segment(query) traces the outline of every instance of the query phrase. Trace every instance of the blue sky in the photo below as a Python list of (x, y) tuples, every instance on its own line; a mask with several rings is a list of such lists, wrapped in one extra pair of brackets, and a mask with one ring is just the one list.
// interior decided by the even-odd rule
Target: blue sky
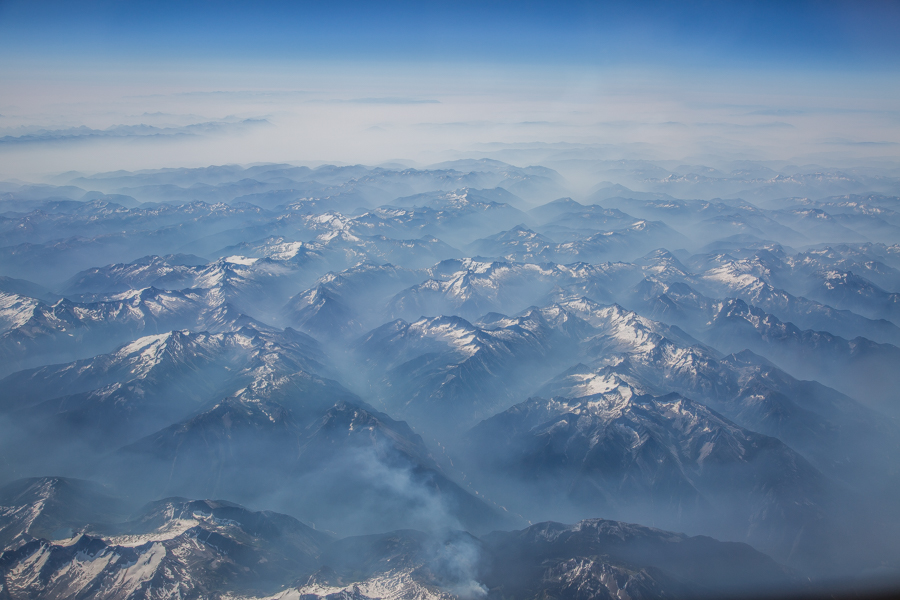
[(307, 60), (489, 62), (607, 65), (614, 64), (668, 66), (772, 66), (782, 68), (896, 68), (900, 59), (900, 3), (894, 2), (522, 2), (359, 2), (340, 0), (330, 2), (88, 1), (7, 0), (0, 3), (0, 50), (8, 58), (168, 60)]
[[(875, 157), (897, 161), (900, 150), (900, 2), (346, 2), (79, 1), (0, 0), (0, 176), (21, 176), (25, 173), (269, 161), (377, 162), (402, 158), (424, 163), (475, 153), (491, 144), (562, 143), (605, 148), (608, 155), (711, 161), (724, 157), (838, 163)], [(135, 126), (156, 127), (153, 137), (136, 134)], [(97, 134), (87, 138), (70, 135), (79, 126)], [(247, 119), (265, 126), (241, 125)]]

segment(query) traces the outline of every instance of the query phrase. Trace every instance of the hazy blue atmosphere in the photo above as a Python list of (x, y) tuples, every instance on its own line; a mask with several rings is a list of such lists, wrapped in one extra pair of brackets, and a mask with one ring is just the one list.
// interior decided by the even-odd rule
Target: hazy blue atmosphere
[(748, 159), (836, 165), (897, 157), (899, 43), (895, 33), (900, 13), (895, 2), (619, 3), (404, 3), (306, 2), (262, 3), (26, 2), (0, 3), (0, 72), (5, 83), (0, 95), (3, 165), (7, 177), (75, 170), (96, 171), (270, 161), (377, 163), (398, 159), (420, 164), (496, 151), (499, 144), (574, 144), (602, 158), (670, 159), (679, 161)]
[(0, 600), (468, 600), (891, 597), (900, 589), (900, 40), (900, 2), (73, 2), (0, 0)]

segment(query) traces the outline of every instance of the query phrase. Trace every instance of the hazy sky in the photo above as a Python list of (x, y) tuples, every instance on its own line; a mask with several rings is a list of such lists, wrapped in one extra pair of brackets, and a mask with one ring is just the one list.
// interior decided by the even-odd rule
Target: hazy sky
[(379, 162), (399, 158), (425, 163), (508, 144), (565, 143), (602, 148), (612, 156), (706, 160), (716, 157), (814, 161), (830, 165), (876, 157), (897, 161), (900, 143), (900, 2), (663, 2), (641, 3), (459, 2), (269, 2), (261, 6), (245, 2), (49, 2), (37, 1), (0, 2), (0, 176), (25, 178), (72, 169), (89, 171), (231, 162), (290, 161)]

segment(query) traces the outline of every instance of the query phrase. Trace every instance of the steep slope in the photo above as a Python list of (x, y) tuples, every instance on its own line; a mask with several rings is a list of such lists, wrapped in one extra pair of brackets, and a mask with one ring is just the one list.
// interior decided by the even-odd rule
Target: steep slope
[(886, 319), (897, 325), (900, 320), (900, 294), (887, 292), (862, 276), (856, 275), (851, 271), (846, 272), (830, 269), (814, 273), (815, 283), (807, 290), (806, 295), (839, 308), (851, 310), (873, 319)]
[(742, 426), (782, 440), (805, 456), (824, 472), (855, 485), (871, 485), (890, 464), (880, 458), (875, 448), (895, 448), (899, 442), (896, 422), (817, 382), (799, 381), (749, 351), (719, 358), (698, 347), (685, 348), (664, 338), (648, 345), (646, 351), (607, 355), (590, 366), (583, 364), (571, 368), (545, 384), (538, 392), (542, 396), (584, 397), (602, 391), (619, 378), (651, 395), (664, 395), (674, 391), (706, 404)]
[(422, 441), (405, 423), (395, 421), (355, 398), (336, 401), (294, 393), (281, 404), (272, 401), (228, 399), (198, 415), (160, 431), (123, 449), (118, 456), (124, 470), (135, 464), (141, 464), (145, 478), (162, 486), (165, 494), (224, 495), (248, 502), (274, 501), (293, 514), (301, 514), (330, 529), (343, 532), (383, 530), (400, 526), (426, 527), (443, 519), (479, 531), (503, 522), (495, 512), (451, 480), (436, 463)]
[(231, 254), (211, 262), (195, 261), (181, 255), (162, 257), (150, 256), (125, 264), (113, 264), (80, 273), (69, 282), (68, 287), (72, 294), (81, 293), (80, 299), (92, 300), (103, 299), (111, 294), (140, 289), (152, 286), (167, 290), (180, 290), (184, 293), (204, 293), (221, 303), (231, 303), (243, 312), (258, 318), (266, 316), (282, 306), (296, 289), (306, 287), (329, 268), (317, 253), (303, 261), (290, 251), (299, 251), (290, 244), (275, 244), (270, 256), (259, 257)]
[(813, 249), (786, 258), (794, 273), (808, 277), (814, 277), (818, 274), (833, 270), (841, 272), (852, 272), (870, 281), (886, 290), (900, 289), (900, 271), (886, 262), (890, 260), (885, 254), (883, 245), (866, 244), (862, 245), (849, 245), (843, 244)]
[[(743, 429), (702, 405), (674, 394), (656, 398), (646, 395), (620, 378), (608, 377), (608, 391), (579, 398), (531, 399), (479, 424), (467, 436), (469, 460), (482, 462), (497, 479), (512, 475), (517, 482), (515, 490), (534, 488), (529, 496), (518, 492), (503, 500), (519, 511), (540, 511), (539, 506), (573, 505), (575, 514), (605, 514), (628, 521), (651, 522), (667, 528), (707, 533), (728, 539), (745, 540), (785, 558), (807, 542), (801, 537), (820, 528), (828, 497), (829, 483), (816, 469), (780, 441)], [(480, 485), (499, 495), (504, 485), (481, 479)]]
[[(72, 525), (67, 537), (58, 539), (35, 538), (0, 552), (0, 577), (5, 597), (15, 600), (38, 598), (162, 599), (171, 597), (304, 599), (344, 597), (437, 600), (474, 597), (525, 598), (549, 594), (568, 596), (577, 590), (595, 597), (692, 597), (771, 589), (794, 590), (798, 579), (764, 555), (743, 544), (730, 544), (612, 521), (588, 520), (570, 526), (545, 522), (520, 531), (494, 532), (481, 540), (466, 532), (442, 527), (424, 531), (402, 530), (336, 539), (284, 514), (251, 510), (230, 502), (168, 498), (148, 503), (133, 516), (99, 524), (89, 522), (90, 515), (61, 506), (63, 519)], [(21, 505), (36, 510), (42, 499)], [(25, 482), (16, 482), (14, 488), (28, 487)], [(87, 483), (60, 481), (62, 485)]]
[(605, 208), (595, 204), (581, 207), (574, 207), (569, 211), (560, 213), (543, 224), (539, 229), (543, 233), (557, 240), (564, 241), (587, 238), (594, 233), (624, 229), (636, 223), (638, 219), (617, 209)]
[[(615, 230), (587, 230), (583, 237), (568, 231), (551, 230), (546, 233), (553, 235), (566, 235), (577, 239), (556, 243), (549, 238), (526, 229), (513, 229), (475, 242), (471, 247), (489, 256), (499, 256), (506, 260), (539, 263), (553, 262), (566, 263), (580, 261), (593, 263), (602, 261), (634, 259), (661, 245), (666, 245), (676, 248), (684, 247), (689, 242), (686, 238), (663, 223), (632, 219), (627, 225)], [(585, 220), (577, 217), (576, 221), (589, 225)]]
[(177, 331), (141, 338), (109, 354), (74, 362), (15, 373), (2, 381), (7, 391), (0, 408), (9, 417), (29, 429), (38, 437), (50, 436), (58, 442), (66, 440), (92, 444), (96, 449), (115, 447), (183, 418), (213, 399), (232, 391), (266, 383), (277, 377), (297, 373), (321, 373), (323, 357), (314, 339), (289, 329), (284, 331), (248, 327), (233, 332), (217, 334)]
[(608, 598), (717, 597), (774, 591), (787, 594), (803, 590), (802, 584), (788, 571), (763, 554), (744, 544), (724, 543), (700, 536), (692, 537), (640, 526), (593, 518), (570, 526), (552, 522), (536, 524), (520, 531), (494, 533), (484, 538), (485, 551), (491, 556), (493, 567), (484, 580), (492, 598), (577, 597)]
[(99, 531), (77, 534), (69, 539), (52, 542), (39, 538), (0, 554), (5, 596), (12, 599), (40, 597), (49, 598), (155, 599), (178, 597), (220, 597), (224, 592), (275, 591), (283, 581), (314, 570), (320, 550), (330, 542), (329, 536), (315, 531), (290, 517), (268, 512), (253, 512), (234, 504), (218, 501), (190, 501), (176, 498), (159, 501), (148, 506), (134, 521), (101, 527)]
[(591, 266), (580, 263), (566, 267), (550, 264), (534, 264), (500, 261), (490, 262), (472, 259), (443, 261), (428, 270), (429, 279), (396, 294), (387, 305), (388, 314), (393, 318), (415, 320), (423, 316), (454, 315), (473, 320), (488, 312), (516, 313), (533, 305), (544, 305), (556, 289), (565, 286), (589, 287), (600, 295), (606, 294), (602, 286), (615, 277), (615, 268), (609, 265)]
[(590, 327), (578, 318), (552, 306), (541, 310), (532, 310), (514, 319), (491, 313), (481, 322), (473, 324), (458, 317), (423, 318), (415, 322), (395, 321), (370, 332), (359, 341), (356, 354), (371, 374), (372, 391), (392, 411), (433, 431), (456, 431), (513, 403), (518, 395), (570, 362), (575, 357), (580, 342)]
[(194, 256), (177, 254), (164, 256), (147, 256), (128, 263), (113, 264), (102, 267), (95, 267), (77, 274), (63, 286), (63, 291), (68, 294), (103, 293), (112, 293), (149, 287), (155, 287), (161, 289), (180, 289), (192, 286), (197, 268), (207, 264), (206, 260)]
[[(755, 266), (733, 260), (729, 260), (705, 270), (700, 274), (698, 290), (713, 297), (735, 297), (760, 308), (784, 321), (791, 322), (801, 328), (827, 332), (850, 339), (860, 336), (880, 342), (900, 343), (900, 330), (893, 323), (883, 320), (873, 320), (848, 310), (841, 310), (801, 296), (796, 296), (771, 284), (757, 274)], [(801, 277), (797, 281), (801, 284), (807, 278)], [(782, 278), (791, 276), (789, 270)]]
[(463, 189), (445, 193), (429, 193), (418, 196), (395, 199), (390, 206), (382, 206), (352, 218), (353, 232), (362, 235), (380, 234), (397, 239), (419, 238), (424, 235), (433, 236), (455, 247), (461, 247), (481, 237), (530, 221), (526, 214), (506, 203), (482, 196), (476, 190)]
[(301, 330), (323, 341), (338, 339), (361, 334), (364, 326), (357, 320), (357, 313), (343, 302), (342, 298), (330, 290), (328, 286), (320, 283), (314, 287), (293, 297), (287, 306), (285, 311), (291, 324)]
[(635, 290), (633, 305), (646, 314), (682, 326), (700, 339), (725, 352), (738, 352), (749, 349), (774, 361), (797, 376), (820, 381), (889, 414), (896, 414), (898, 409), (892, 391), (897, 385), (893, 374), (900, 363), (900, 349), (890, 344), (880, 344), (861, 337), (850, 340), (822, 331), (803, 330), (739, 299), (714, 300), (704, 296), (684, 284), (666, 284), (645, 279)]
[(313, 287), (293, 297), (284, 308), (282, 313), (287, 322), (323, 341), (334, 341), (353, 334), (357, 335), (383, 322), (384, 315), (383, 307), (390, 297), (411, 284), (421, 280), (422, 273), (386, 264), (381, 265), (365, 262), (340, 272), (330, 272), (321, 277)]
[(127, 514), (128, 505), (113, 495), (109, 489), (90, 481), (57, 477), (42, 477), (14, 481), (0, 488), (0, 549), (15, 549), (35, 539), (59, 540), (68, 538), (86, 525), (114, 522)]
[(529, 229), (523, 225), (518, 225), (511, 229), (476, 241), (468, 246), (473, 256), (502, 257), (512, 260), (518, 260), (526, 262), (537, 261), (546, 252), (546, 248), (554, 244), (553, 240)]
[(102, 297), (100, 301), (78, 302), (63, 299), (51, 305), (29, 298), (4, 295), (0, 299), (6, 307), (3, 311), (8, 328), (0, 334), (0, 355), (5, 361), (0, 373), (4, 375), (16, 370), (51, 363), (83, 358), (112, 350), (123, 343), (145, 335), (180, 329), (228, 331), (253, 323), (215, 290), (191, 289), (180, 291), (167, 291), (154, 288), (144, 288)]

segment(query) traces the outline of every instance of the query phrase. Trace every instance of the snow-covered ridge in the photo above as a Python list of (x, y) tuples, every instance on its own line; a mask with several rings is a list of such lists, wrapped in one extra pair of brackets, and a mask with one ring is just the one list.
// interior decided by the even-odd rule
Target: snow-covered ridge
[(41, 302), (39, 300), (15, 294), (0, 292), (0, 333), (12, 329), (23, 326), (34, 314), (35, 310)]
[(148, 336), (140, 338), (118, 350), (115, 355), (115, 359), (121, 360), (126, 359), (136, 363), (144, 373), (160, 363), (167, 348), (167, 344), (172, 334), (171, 331), (163, 334)]
[(226, 596), (226, 600), (315, 600), (329, 598), (350, 598), (357, 600), (456, 600), (457, 596), (424, 584), (414, 577), (415, 569), (406, 568), (384, 572), (362, 581), (342, 586), (337, 586), (318, 583), (310, 583), (278, 593), (272, 596), (258, 597), (230, 595)]

